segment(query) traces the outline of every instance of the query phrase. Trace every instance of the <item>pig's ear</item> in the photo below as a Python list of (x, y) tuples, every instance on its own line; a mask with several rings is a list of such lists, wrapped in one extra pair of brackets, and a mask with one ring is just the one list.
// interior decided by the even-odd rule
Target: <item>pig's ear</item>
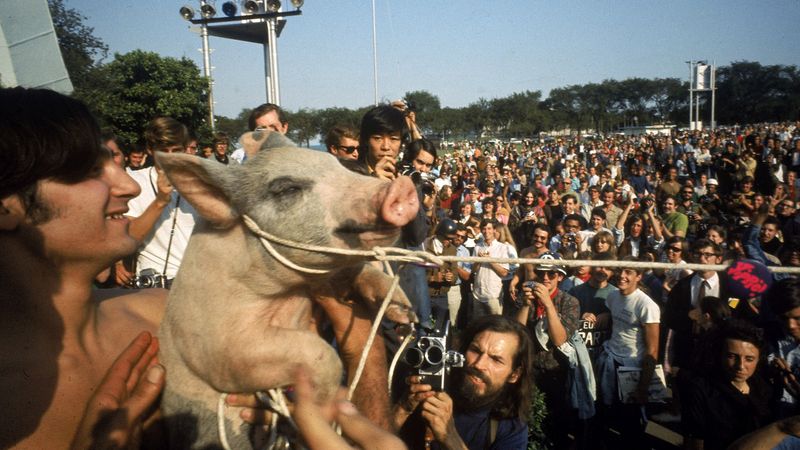
[(248, 158), (251, 158), (261, 151), (277, 148), (290, 147), (297, 147), (297, 145), (282, 134), (271, 130), (258, 130), (250, 132), (244, 133), (240, 138), (239, 142), (244, 150)]
[(176, 189), (198, 212), (205, 219), (218, 228), (227, 228), (233, 225), (239, 218), (239, 214), (235, 209), (228, 194), (234, 184), (239, 167), (237, 165), (229, 166), (199, 157), (185, 154), (171, 154), (156, 152), (156, 164), (166, 175)]

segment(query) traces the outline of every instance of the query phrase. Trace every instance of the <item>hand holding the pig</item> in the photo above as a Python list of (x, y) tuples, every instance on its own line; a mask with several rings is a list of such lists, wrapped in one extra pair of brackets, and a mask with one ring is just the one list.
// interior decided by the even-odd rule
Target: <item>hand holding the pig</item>
[[(326, 404), (318, 404), (314, 401), (316, 394), (307, 369), (301, 366), (295, 371), (295, 399), (292, 416), (307, 447), (312, 450), (331, 449), (348, 449), (352, 448), (343, 438), (337, 435), (334, 429), (329, 425), (333, 419), (342, 426), (343, 435), (353, 441), (359, 448), (368, 449), (404, 449), (404, 445), (400, 439), (375, 425), (359, 413), (353, 404), (341, 398), (332, 403)], [(346, 394), (343, 389), (340, 394)]]

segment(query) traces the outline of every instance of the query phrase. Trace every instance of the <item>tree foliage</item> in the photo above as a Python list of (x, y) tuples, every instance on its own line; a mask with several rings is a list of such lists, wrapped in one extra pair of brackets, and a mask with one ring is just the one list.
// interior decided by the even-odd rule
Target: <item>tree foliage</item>
[(94, 29), (83, 24), (87, 18), (75, 10), (65, 6), (63, 0), (48, 0), (50, 12), (64, 63), (76, 92), (79, 97), (94, 83), (93, 71), (108, 54), (108, 46), (100, 39), (94, 35)]
[(171, 116), (201, 134), (207, 134), (206, 118), (208, 113), (207, 96), (208, 81), (203, 77), (194, 62), (186, 58), (179, 59), (167, 57), (162, 57), (155, 53), (137, 50), (123, 55), (116, 54), (113, 61), (96, 69), (102, 82), (91, 90), (87, 99), (103, 124), (114, 128), (118, 134), (130, 142), (136, 141), (141, 131), (151, 119), (161, 116)]

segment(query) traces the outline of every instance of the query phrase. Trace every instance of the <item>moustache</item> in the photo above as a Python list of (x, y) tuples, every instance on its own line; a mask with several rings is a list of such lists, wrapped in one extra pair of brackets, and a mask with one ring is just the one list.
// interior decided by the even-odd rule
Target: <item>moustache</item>
[(487, 376), (475, 368), (473, 367), (465, 367), (463, 370), (465, 375), (471, 375), (481, 380), (487, 386), (491, 384), (491, 382)]

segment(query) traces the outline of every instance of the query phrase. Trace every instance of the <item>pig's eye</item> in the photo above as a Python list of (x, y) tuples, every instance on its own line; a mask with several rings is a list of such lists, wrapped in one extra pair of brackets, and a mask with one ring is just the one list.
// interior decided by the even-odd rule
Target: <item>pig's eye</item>
[(270, 195), (281, 198), (292, 197), (300, 194), (304, 191), (310, 188), (312, 183), (309, 181), (296, 179), (288, 177), (280, 177), (282, 178), (277, 178), (269, 183), (268, 188)]

